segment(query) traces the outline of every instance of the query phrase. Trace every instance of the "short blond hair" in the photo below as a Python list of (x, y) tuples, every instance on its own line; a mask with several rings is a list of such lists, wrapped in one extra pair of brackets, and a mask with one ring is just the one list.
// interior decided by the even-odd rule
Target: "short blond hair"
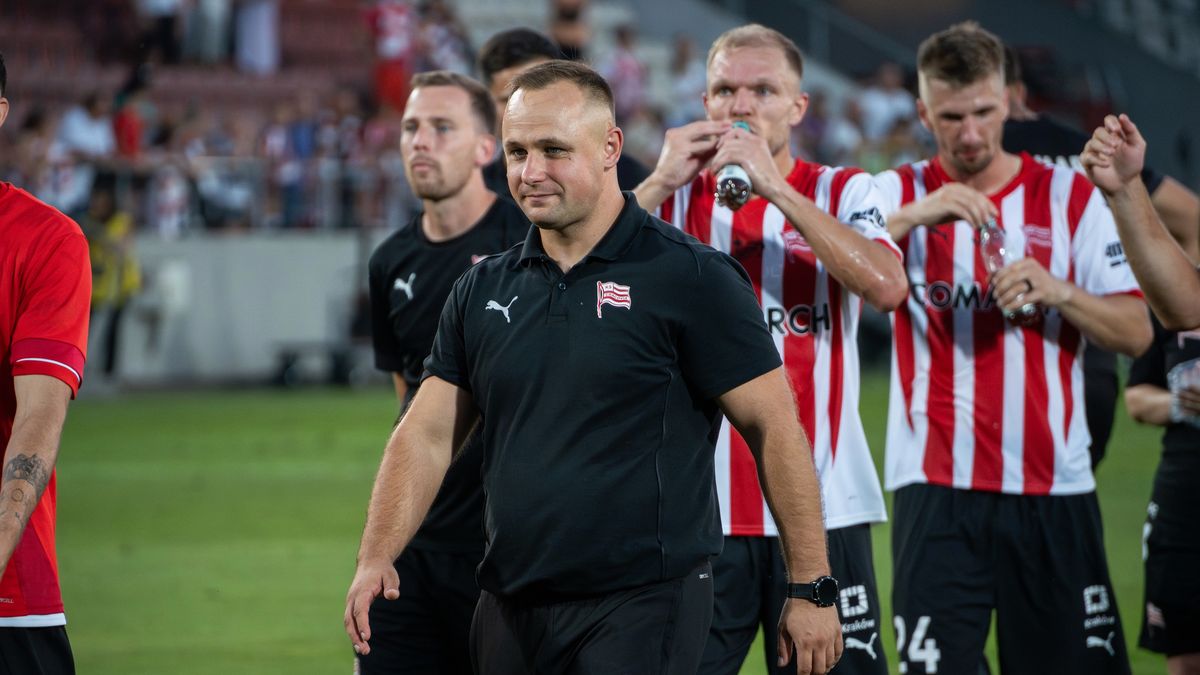
[(718, 53), (742, 47), (756, 47), (777, 48), (783, 53), (789, 66), (796, 74), (798, 79), (802, 80), (804, 59), (801, 51), (795, 42), (778, 31), (760, 24), (747, 24), (729, 30), (719, 36), (713, 43), (707, 57), (707, 67), (711, 65)]

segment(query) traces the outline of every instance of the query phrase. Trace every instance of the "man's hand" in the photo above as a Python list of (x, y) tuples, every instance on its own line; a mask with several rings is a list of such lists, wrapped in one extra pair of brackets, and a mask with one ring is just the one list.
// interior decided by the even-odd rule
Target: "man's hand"
[(1187, 415), (1196, 416), (1200, 416), (1200, 388), (1193, 386), (1189, 386), (1181, 389), (1173, 394), (1182, 411)]
[(1123, 189), (1139, 177), (1144, 165), (1146, 142), (1127, 115), (1122, 114), (1118, 117), (1111, 115), (1105, 117), (1103, 125), (1095, 130), (1092, 139), (1088, 141), (1081, 156), (1081, 162), (1090, 180), (1103, 192), (1110, 195)]
[(727, 164), (736, 164), (745, 170), (751, 181), (753, 193), (770, 200), (781, 190), (791, 188), (787, 185), (785, 177), (781, 175), (765, 138), (744, 129), (734, 127), (730, 129), (721, 136), (717, 144), (717, 151), (709, 162), (710, 169), (716, 173)]
[(998, 210), (991, 200), (981, 192), (960, 183), (948, 183), (920, 200), (906, 205), (888, 216), (887, 228), (894, 241), (900, 241), (916, 226), (925, 226), (930, 227), (960, 220), (966, 221), (975, 227), (980, 227), (998, 215)]
[(651, 211), (657, 208), (676, 190), (693, 180), (708, 163), (716, 150), (718, 139), (731, 128), (730, 122), (717, 122), (704, 120), (690, 123), (686, 125), (668, 130), (665, 134), (663, 148), (656, 166), (650, 176), (634, 190), (639, 205)]
[(1053, 276), (1034, 258), (1023, 258), (997, 271), (992, 277), (992, 291), (997, 302), (1005, 311), (1014, 312), (1024, 305), (1032, 303), (1048, 307), (1057, 307), (1070, 300), (1074, 287), (1069, 283)]
[(720, 139), (731, 127), (729, 122), (702, 120), (669, 130), (665, 133), (663, 149), (653, 173), (662, 178), (663, 183), (673, 191), (692, 181), (696, 177), (716, 151)]
[(778, 666), (786, 666), (790, 661), (794, 650), (796, 658), (796, 672), (800, 675), (822, 675), (832, 669), (842, 656), (843, 644), (840, 620), (835, 607), (820, 607), (804, 599), (787, 599), (779, 621), (778, 642)]
[(344, 620), (345, 629), (351, 639), (356, 653), (363, 655), (370, 653), (368, 642), (371, 636), (369, 621), (369, 609), (375, 598), (381, 595), (388, 600), (396, 600), (399, 596), (399, 578), (392, 563), (383, 561), (372, 563), (364, 562), (360, 563), (348, 592)]
[(976, 227), (980, 227), (998, 215), (998, 211), (994, 203), (979, 191), (960, 183), (948, 183), (914, 204), (915, 209), (911, 216), (920, 224), (931, 226), (959, 220), (963, 220)]

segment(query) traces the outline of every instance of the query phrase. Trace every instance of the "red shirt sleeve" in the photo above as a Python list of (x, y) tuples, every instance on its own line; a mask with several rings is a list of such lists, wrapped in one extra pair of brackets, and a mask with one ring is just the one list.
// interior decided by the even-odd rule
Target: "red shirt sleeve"
[(81, 384), (85, 365), (91, 289), (91, 273), (87, 242), (82, 233), (77, 232), (35, 247), (20, 274), (20, 291), (10, 357), (13, 376), (40, 374), (55, 377), (68, 385), (75, 397)]

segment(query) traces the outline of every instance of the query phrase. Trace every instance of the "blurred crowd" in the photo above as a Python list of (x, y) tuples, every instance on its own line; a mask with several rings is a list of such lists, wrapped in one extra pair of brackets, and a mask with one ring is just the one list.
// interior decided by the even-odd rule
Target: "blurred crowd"
[[(290, 65), (280, 56), (280, 0), (137, 0), (106, 0), (87, 4), (83, 22), (88, 29), (90, 57), (100, 63), (126, 64), (128, 75), (115, 91), (89, 90), (67, 109), (14, 97), (23, 112), (0, 135), (0, 178), (24, 187), (79, 221), (86, 212), (95, 190), (104, 191), (120, 211), (130, 214), (136, 230), (173, 238), (195, 229), (238, 232), (252, 229), (398, 227), (419, 206), (407, 187), (398, 150), (399, 124), (411, 74), (438, 68), (477, 76), (470, 34), (447, 0), (381, 0), (344, 6), (357, 14), (375, 63), (363, 65), (358, 84), (335, 84), (330, 88), (297, 88), (287, 99), (264, 102), (257, 111), (209, 105), (198, 97), (185, 101), (157, 95), (154, 80), (175, 69), (205, 67), (258, 76), (285, 74)], [(656, 163), (666, 129), (704, 117), (705, 55), (688, 35), (675, 36), (666, 72), (653, 79), (670, 89), (654, 97), (650, 68), (639, 55), (638, 33), (631, 24), (598, 39), (589, 22), (587, 0), (548, 0), (546, 29), (569, 57), (589, 60), (609, 79), (616, 97), (618, 121), (626, 133), (626, 152), (650, 168)], [(896, 64), (886, 63), (860, 80), (860, 95), (840, 100), (812, 90), (808, 112), (793, 138), (796, 154), (829, 165), (856, 165), (874, 173), (928, 154), (927, 137), (917, 121), (905, 72)]]

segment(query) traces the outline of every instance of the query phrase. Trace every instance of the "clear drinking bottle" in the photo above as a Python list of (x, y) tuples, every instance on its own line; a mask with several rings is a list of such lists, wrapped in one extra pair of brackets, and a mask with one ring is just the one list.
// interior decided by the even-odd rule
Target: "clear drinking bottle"
[[(1023, 252), (1016, 246), (1007, 245), (1005, 231), (999, 227), (994, 219), (989, 219), (979, 231), (979, 244), (982, 258), (988, 272), (992, 274), (1024, 257)], [(1005, 318), (1014, 323), (1021, 325), (1030, 325), (1037, 322), (1040, 318), (1039, 308), (1033, 303), (1026, 303), (1015, 311), (1004, 311)]]
[[(752, 189), (752, 184), (748, 175), (741, 166), (732, 163), (721, 167), (716, 177), (716, 183), (715, 196), (717, 204), (736, 211), (749, 200)], [(749, 125), (743, 121), (733, 122), (733, 127), (750, 131)]]

